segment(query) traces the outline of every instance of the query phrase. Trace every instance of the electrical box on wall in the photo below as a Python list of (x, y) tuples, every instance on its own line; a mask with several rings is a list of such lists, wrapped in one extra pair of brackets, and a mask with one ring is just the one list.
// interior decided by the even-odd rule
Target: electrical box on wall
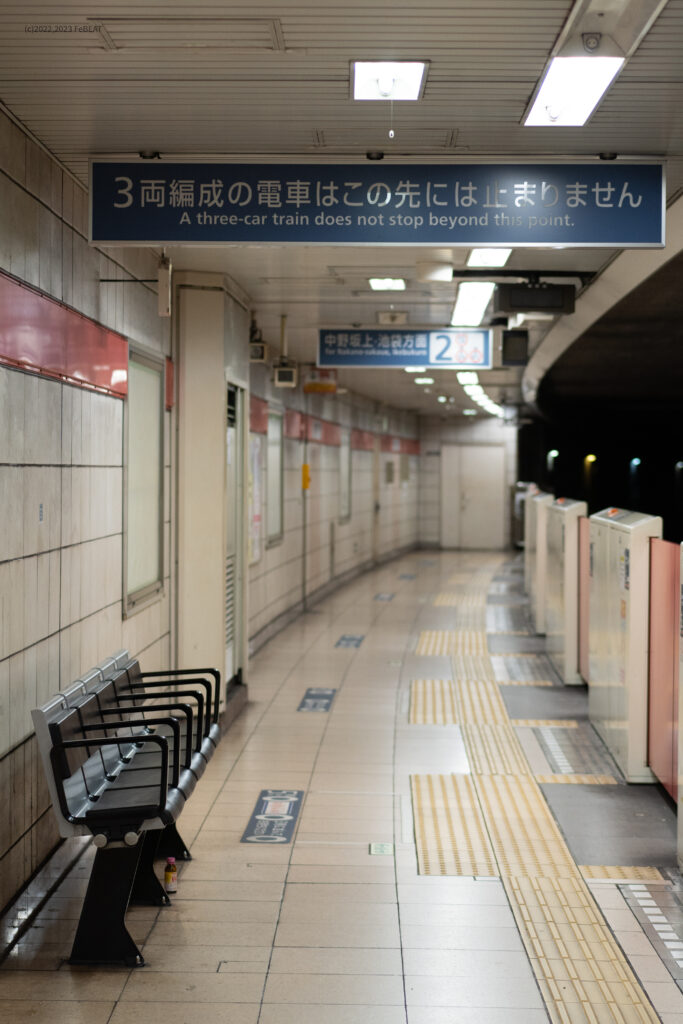
[(268, 361), (269, 349), (266, 343), (259, 341), (250, 342), (249, 349), (249, 359), (250, 363), (265, 363)]
[(298, 381), (298, 368), (293, 364), (281, 362), (273, 367), (273, 383), (275, 387), (284, 387), (293, 388), (297, 387)]

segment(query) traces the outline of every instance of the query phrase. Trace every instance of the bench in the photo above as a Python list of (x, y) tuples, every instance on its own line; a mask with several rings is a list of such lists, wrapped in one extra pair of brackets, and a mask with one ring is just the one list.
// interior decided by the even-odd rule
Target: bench
[(69, 962), (73, 964), (121, 964), (140, 967), (145, 961), (125, 926), (125, 913), (130, 902), (166, 906), (170, 901), (154, 871), (154, 859), (159, 856), (191, 859), (175, 823), (195, 788), (219, 742), (220, 673), (214, 669), (178, 670), (142, 672), (138, 661), (123, 650), (104, 661), (31, 714), (61, 837), (92, 835), (97, 850)]

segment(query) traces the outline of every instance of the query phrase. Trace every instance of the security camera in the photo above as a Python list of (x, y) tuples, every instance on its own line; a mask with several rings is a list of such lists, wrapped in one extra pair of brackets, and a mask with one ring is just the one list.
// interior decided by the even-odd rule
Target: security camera
[(384, 151), (366, 151), (366, 159), (373, 161), (379, 161), (384, 159)]

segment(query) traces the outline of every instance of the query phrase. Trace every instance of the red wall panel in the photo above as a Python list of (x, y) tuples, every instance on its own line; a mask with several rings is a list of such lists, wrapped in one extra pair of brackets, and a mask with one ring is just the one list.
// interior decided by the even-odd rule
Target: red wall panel
[(31, 372), (64, 380), (83, 387), (95, 388), (121, 398), (127, 395), (128, 367), (128, 344), (126, 338), (52, 299), (0, 272), (0, 362)]

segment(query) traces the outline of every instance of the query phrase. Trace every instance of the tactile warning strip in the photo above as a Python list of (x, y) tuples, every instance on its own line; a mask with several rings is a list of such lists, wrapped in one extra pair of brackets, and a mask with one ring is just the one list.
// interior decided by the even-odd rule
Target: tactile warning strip
[(493, 724), (509, 726), (509, 721), (506, 709), (498, 688), (495, 683), (461, 679), (456, 679), (454, 685), (459, 718), (459, 722), (474, 724)]
[(456, 706), (456, 698), (454, 685), (451, 681), (436, 679), (416, 679), (411, 682), (411, 689), (409, 715), (409, 723), (420, 725), (442, 725), (457, 724), (458, 720)]
[(498, 872), (472, 779), (466, 775), (412, 775), (411, 780), (419, 873), (433, 875), (495, 876)]
[(433, 631), (421, 631), (415, 653), (419, 655), (446, 655), (457, 654), (483, 656), (488, 652), (485, 632), (473, 631), (463, 631), (459, 632), (435, 630)]
[(466, 593), (444, 592), (436, 595), (433, 604), (436, 607), (454, 607), (475, 608), (480, 607), (484, 610), (486, 603), (486, 592), (483, 588), (480, 594), (470, 592)]
[(500, 681), (498, 685), (503, 686), (519, 686), (542, 687), (552, 687), (556, 685), (550, 680), (537, 680), (510, 680)]
[[(478, 721), (460, 723), (473, 774), (449, 778), (463, 780), (466, 796), (459, 799), (444, 781), (439, 794), (430, 793), (431, 809), (424, 806), (429, 783), (412, 781), (420, 873), (442, 874), (462, 872), (494, 874), (497, 865), (553, 1024), (655, 1023), (658, 1018), (606, 924), (529, 769), (510, 720), (499, 722), (500, 705), (490, 699), (491, 682), (455, 675), (456, 713), (461, 717), (465, 707)], [(487, 867), (477, 866), (474, 858), (457, 862), (456, 823), (467, 807), (467, 820), (461, 826), (488, 836), (493, 856)], [(496, 675), (501, 683), (511, 676), (518, 679), (549, 678), (547, 658), (534, 654), (518, 658), (496, 658)], [(576, 729), (575, 720), (519, 720), (523, 724), (542, 729)], [(439, 653), (457, 653), (447, 643)]]
[(514, 726), (537, 728), (548, 728), (571, 729), (578, 728), (578, 721), (569, 719), (544, 720), (532, 719), (513, 719), (510, 723)]
[(581, 865), (579, 869), (583, 877), (589, 880), (598, 880), (616, 882), (630, 881), (635, 882), (665, 882), (666, 880), (657, 868), (646, 866), (609, 866)]
[(529, 775), (482, 775), (476, 778), (476, 784), (494, 850), (502, 875), (520, 875), (558, 877), (580, 877), (576, 866), (538, 786)]
[(617, 781), (613, 776), (609, 775), (571, 774), (557, 774), (543, 775), (537, 774), (535, 777), (536, 782), (540, 784), (568, 784), (591, 785), (618, 785)]
[(460, 630), (474, 630), (482, 632), (486, 632), (486, 613), (484, 607), (467, 607), (459, 606), (456, 613), (455, 629)]
[(529, 769), (520, 745), (512, 729), (507, 725), (463, 724), (461, 728), (472, 773), (476, 775), (490, 775), (519, 776), (528, 773)]
[(565, 1024), (583, 1022), (598, 1024), (605, 1022), (657, 1022), (659, 1018), (647, 1001), (631, 969), (614, 941), (585, 884), (580, 878), (554, 879), (513, 876), (503, 879), (517, 922), (553, 1021)]
[(488, 655), (480, 656), (456, 655), (452, 655), (452, 662), (454, 679), (475, 679), (479, 681), (489, 682), (495, 682), (495, 674), (491, 660)]

